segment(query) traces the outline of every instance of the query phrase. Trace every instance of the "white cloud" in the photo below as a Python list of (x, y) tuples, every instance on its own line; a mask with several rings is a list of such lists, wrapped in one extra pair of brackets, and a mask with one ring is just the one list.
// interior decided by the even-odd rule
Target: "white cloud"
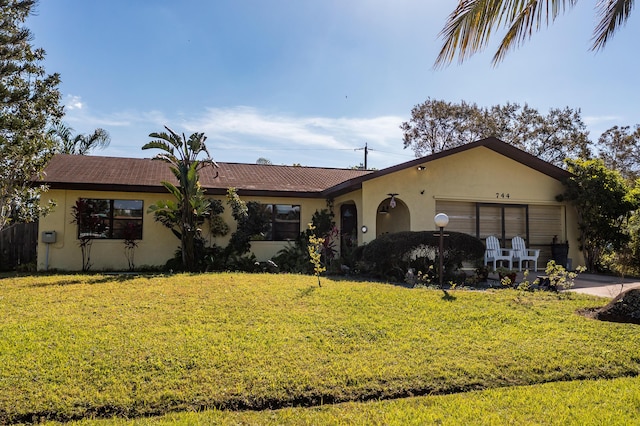
[(282, 114), (266, 113), (251, 107), (242, 106), (231, 108), (209, 108), (202, 116), (187, 120), (183, 124), (188, 131), (203, 131), (211, 140), (240, 141), (249, 138), (291, 147), (300, 147), (330, 149), (348, 149), (363, 146), (365, 142), (371, 144), (375, 143), (384, 147), (401, 144), (401, 133), (399, 126), (402, 121), (401, 117), (386, 116), (373, 118), (348, 118), (304, 117)]
[(65, 98), (65, 106), (67, 110), (81, 110), (84, 106), (80, 96), (71, 95), (67, 95)]
[(402, 149), (402, 134), (399, 126), (403, 117), (387, 116), (367, 118), (341, 118), (298, 116), (291, 114), (269, 112), (246, 106), (224, 108), (207, 108), (201, 114), (189, 115), (180, 112), (170, 116), (161, 111), (123, 111), (106, 114), (95, 114), (86, 107), (84, 111), (71, 110), (64, 119), (80, 132), (89, 132), (100, 126), (110, 132), (112, 139), (110, 147), (98, 154), (102, 155), (125, 156), (148, 156), (149, 154), (138, 149), (148, 140), (148, 134), (155, 131), (162, 131), (165, 124), (178, 133), (204, 132), (208, 139), (207, 144), (214, 157), (219, 161), (242, 162), (253, 162), (259, 157), (269, 158), (276, 164), (288, 164), (299, 163), (310, 166), (345, 167), (356, 165), (363, 160), (363, 151), (355, 151), (367, 143), (370, 149), (370, 167), (382, 168), (412, 159), (411, 153)]
[(161, 111), (155, 111), (141, 112), (133, 110), (128, 110), (106, 114), (97, 114), (93, 112), (88, 108), (83, 107), (82, 110), (74, 108), (67, 108), (67, 113), (63, 120), (83, 128), (92, 128), (101, 127), (105, 128), (114, 127), (128, 127), (141, 124), (149, 126), (154, 129), (165, 124), (169, 121)]
[(583, 120), (587, 126), (597, 126), (603, 123), (613, 122), (617, 122), (622, 121), (623, 117), (611, 115), (606, 115), (604, 116), (585, 116)]

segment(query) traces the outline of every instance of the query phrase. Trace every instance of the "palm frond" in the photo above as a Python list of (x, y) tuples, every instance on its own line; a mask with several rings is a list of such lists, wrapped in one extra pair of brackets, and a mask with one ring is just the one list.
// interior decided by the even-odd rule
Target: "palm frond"
[(537, 31), (543, 26), (547, 26), (554, 21), (560, 14), (565, 12), (568, 2), (568, 7), (572, 7), (576, 4), (577, 0), (562, 0), (558, 1), (548, 0), (528, 0), (520, 10), (511, 10), (509, 15), (510, 25), (508, 30), (494, 55), (492, 62), (494, 66), (502, 61), (510, 49), (519, 46), (533, 35), (533, 31)]
[(168, 145), (174, 147), (171, 149), (181, 150), (181, 143), (178, 135), (177, 139), (174, 133), (159, 132), (156, 132), (149, 134), (149, 137), (154, 138), (158, 141), (163, 142), (168, 144)]
[(99, 149), (106, 148), (110, 144), (111, 140), (110, 134), (106, 130), (101, 128), (97, 128), (94, 133), (89, 136), (90, 141), (92, 141), (92, 145), (96, 148), (101, 148)]
[(102, 128), (98, 128), (93, 133), (88, 135), (80, 134), (75, 137), (73, 141), (73, 153), (77, 155), (85, 155), (95, 148), (102, 149), (107, 147), (110, 143), (110, 136), (108, 132)]
[(183, 197), (181, 192), (180, 189), (173, 184), (169, 182), (165, 181), (161, 181), (162, 184), (176, 199), (177, 200), (181, 201)]
[(487, 44), (492, 28), (500, 17), (496, 13), (495, 0), (461, 0), (455, 10), (450, 14), (444, 27), (438, 35), (445, 40), (434, 65), (440, 66), (451, 63), (458, 51), (460, 63), (477, 51), (481, 51)]
[(600, 20), (594, 31), (593, 39), (593, 44), (591, 50), (597, 51), (603, 48), (615, 31), (627, 21), (633, 7), (633, 0), (600, 0), (596, 6)]
[(434, 64), (435, 67), (442, 67), (452, 62), (457, 54), (459, 64), (474, 54), (482, 51), (488, 44), (493, 31), (497, 28), (506, 27), (507, 32), (493, 58), (493, 65), (499, 63), (510, 49), (530, 38), (534, 31), (539, 30), (542, 25), (548, 25), (569, 6), (573, 6), (578, 0), (460, 0), (459, 4), (449, 17), (439, 36), (445, 40)]
[[(157, 139), (143, 145), (141, 149), (143, 150), (150, 149), (159, 149), (168, 153), (173, 156), (174, 154), (174, 150), (172, 146), (168, 143), (161, 139)], [(150, 134), (150, 137), (157, 137), (157, 134)]]

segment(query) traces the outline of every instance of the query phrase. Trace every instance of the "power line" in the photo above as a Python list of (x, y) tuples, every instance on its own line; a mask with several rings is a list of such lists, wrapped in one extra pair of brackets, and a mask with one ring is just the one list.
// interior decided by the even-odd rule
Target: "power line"
[(368, 147), (368, 143), (365, 143), (365, 146), (362, 148), (357, 148), (353, 151), (364, 150), (364, 169), (367, 170), (368, 170), (368, 162), (367, 164), (369, 148)]
[[(266, 151), (270, 152), (281, 151), (336, 151), (351, 151), (354, 149), (348, 148), (290, 148), (280, 148), (276, 149), (272, 148), (264, 148), (250, 147), (260, 151)], [(214, 149), (227, 150), (237, 150), (237, 147), (215, 147), (214, 145)]]

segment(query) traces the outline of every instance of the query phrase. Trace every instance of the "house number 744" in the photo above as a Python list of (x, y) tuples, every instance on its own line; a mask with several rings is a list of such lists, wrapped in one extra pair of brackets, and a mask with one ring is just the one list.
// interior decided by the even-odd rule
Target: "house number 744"
[(508, 193), (500, 193), (496, 192), (496, 198), (508, 199), (510, 198), (510, 194)]

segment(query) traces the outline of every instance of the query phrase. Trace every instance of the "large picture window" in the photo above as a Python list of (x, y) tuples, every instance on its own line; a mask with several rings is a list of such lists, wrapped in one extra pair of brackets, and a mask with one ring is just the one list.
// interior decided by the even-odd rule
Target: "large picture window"
[(78, 200), (76, 208), (78, 211), (78, 238), (111, 239), (128, 239), (137, 240), (142, 239), (143, 200), (90, 199), (85, 198)]
[(265, 216), (269, 223), (268, 230), (264, 239), (271, 241), (291, 241), (296, 239), (300, 233), (300, 205), (265, 204), (262, 204), (261, 207)]

